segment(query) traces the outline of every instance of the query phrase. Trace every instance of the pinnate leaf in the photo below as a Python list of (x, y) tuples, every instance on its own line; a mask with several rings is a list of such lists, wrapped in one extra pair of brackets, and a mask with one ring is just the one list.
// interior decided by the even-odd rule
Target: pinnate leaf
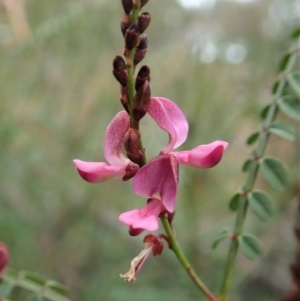
[(300, 98), (300, 72), (294, 72), (287, 75), (287, 80), (289, 85), (298, 98)]
[(289, 181), (289, 174), (287, 169), (283, 162), (275, 158), (269, 157), (265, 157), (267, 158), (263, 158), (260, 162), (262, 173), (265, 179), (269, 184), (271, 187), (278, 191), (283, 191), (286, 187)]
[(242, 171), (245, 172), (249, 170), (252, 160), (253, 159), (249, 159), (245, 161), (242, 167)]
[(238, 238), (239, 245), (243, 254), (248, 258), (251, 260), (255, 260), (258, 257), (263, 253), (263, 250), (262, 245), (259, 239), (254, 235), (249, 233), (246, 233), (244, 234)]
[(268, 194), (263, 191), (254, 191), (248, 195), (248, 199), (249, 205), (250, 207), (253, 211), (261, 220), (265, 221), (269, 219), (274, 213), (274, 205), (273, 201)]
[(281, 138), (285, 139), (289, 141), (293, 141), (295, 138), (295, 131), (294, 127), (284, 122), (280, 121), (276, 121), (272, 122), (269, 128), (269, 132), (270, 132)]
[(220, 242), (227, 238), (231, 236), (231, 234), (228, 228), (224, 228), (219, 235), (215, 240), (212, 245), (212, 247), (213, 249), (217, 247)]
[(249, 146), (250, 145), (256, 142), (259, 136), (259, 132), (255, 132), (249, 136), (246, 142)]
[(295, 96), (287, 95), (282, 97), (278, 100), (278, 102), (279, 108), (287, 115), (291, 118), (300, 121), (300, 102)]
[(236, 193), (231, 199), (229, 203), (229, 207), (232, 211), (236, 211), (238, 209), (240, 198), (241, 197), (240, 193)]

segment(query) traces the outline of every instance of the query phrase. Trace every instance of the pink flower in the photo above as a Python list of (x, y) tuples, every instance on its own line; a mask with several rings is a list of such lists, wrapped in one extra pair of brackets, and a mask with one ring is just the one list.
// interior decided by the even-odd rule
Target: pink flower
[(104, 145), (104, 156), (110, 165), (104, 162), (85, 162), (77, 159), (73, 160), (76, 166), (78, 172), (83, 179), (91, 183), (101, 182), (110, 179), (121, 177), (125, 180), (132, 177), (136, 173), (139, 168), (137, 164), (134, 163), (124, 156), (122, 152), (123, 140), (125, 135), (129, 128), (130, 122), (128, 114), (124, 111), (120, 111), (113, 119), (106, 130)]
[(186, 140), (188, 133), (188, 124), (184, 115), (177, 105), (165, 98), (156, 98), (151, 100), (148, 110), (148, 112), (156, 121), (159, 126), (168, 132), (169, 136), (169, 144), (162, 150), (160, 155), (152, 160), (138, 171), (133, 180), (133, 189), (136, 194), (146, 198), (156, 198), (160, 200), (165, 208), (170, 212), (174, 212), (175, 208), (175, 202), (177, 193), (178, 179), (178, 163), (184, 165), (201, 168), (211, 168), (220, 162), (224, 151), (227, 147), (228, 143), (224, 141), (215, 141), (209, 144), (199, 146), (191, 150), (187, 151), (173, 152), (173, 149), (181, 145)]

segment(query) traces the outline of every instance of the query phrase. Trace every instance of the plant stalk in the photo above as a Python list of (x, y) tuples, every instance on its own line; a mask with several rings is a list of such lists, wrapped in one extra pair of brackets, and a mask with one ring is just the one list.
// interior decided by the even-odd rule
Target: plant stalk
[[(248, 206), (247, 194), (252, 191), (259, 169), (259, 165), (258, 160), (263, 157), (267, 144), (270, 133), (267, 130), (276, 117), (278, 111), (277, 108), (277, 101), (283, 94), (286, 83), (286, 75), (291, 72), (295, 65), (297, 60), (297, 51), (295, 51), (290, 56), (285, 68), (283, 71), (283, 76), (279, 82), (273, 97), (273, 101), (271, 105), (264, 123), (263, 129), (259, 136), (258, 145), (254, 153), (253, 159), (250, 166), (248, 175), (245, 186), (243, 188), (243, 192), (241, 196), (235, 222), (234, 230), (227, 258), (223, 280), (221, 286), (219, 300), (224, 301), (228, 300), (229, 291), (232, 278), (235, 261), (239, 246), (237, 238), (242, 234), (245, 220), (246, 218)], [(299, 49), (299, 40), (296, 46)]]

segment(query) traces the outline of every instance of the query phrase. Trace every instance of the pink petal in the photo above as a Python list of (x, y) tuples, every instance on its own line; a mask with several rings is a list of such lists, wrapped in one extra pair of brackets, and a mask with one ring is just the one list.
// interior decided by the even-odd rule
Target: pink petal
[(155, 199), (151, 199), (147, 204), (147, 205), (140, 209), (137, 209), (129, 211), (123, 213), (119, 216), (119, 220), (124, 223), (130, 227), (134, 229), (141, 229), (150, 231), (154, 231), (158, 229), (158, 217), (164, 208), (160, 200)]
[(122, 177), (125, 175), (127, 166), (110, 166), (103, 162), (85, 162), (77, 159), (73, 160), (73, 161), (76, 166), (78, 172), (81, 177), (88, 182), (92, 183), (101, 182), (106, 180), (115, 178)]
[(228, 143), (224, 141), (215, 141), (211, 143), (206, 145), (201, 145), (189, 151), (174, 152), (170, 153), (177, 158), (179, 164), (187, 165), (192, 167), (203, 168), (211, 168), (219, 163), (223, 155), (224, 150), (228, 147)]
[(149, 198), (153, 197), (158, 199), (162, 201), (162, 203), (169, 212), (173, 212), (174, 211), (177, 192), (178, 178), (178, 163), (174, 156), (170, 155), (160, 155), (152, 160), (138, 171), (134, 177), (132, 186), (135, 193), (143, 197)]
[(188, 133), (188, 123), (183, 113), (177, 105), (172, 101), (162, 97), (153, 97), (150, 101), (148, 112), (151, 116), (157, 123), (159, 127), (168, 132), (169, 136), (169, 143), (161, 152), (165, 154), (171, 152), (175, 148), (179, 147), (186, 140)]
[(104, 144), (104, 155), (106, 159), (110, 165), (117, 166), (123, 166), (129, 164), (130, 160), (124, 156), (122, 152), (123, 140), (125, 135), (128, 130), (130, 125), (130, 121), (129, 116), (126, 111), (121, 111), (114, 117), (108, 126), (106, 132)]

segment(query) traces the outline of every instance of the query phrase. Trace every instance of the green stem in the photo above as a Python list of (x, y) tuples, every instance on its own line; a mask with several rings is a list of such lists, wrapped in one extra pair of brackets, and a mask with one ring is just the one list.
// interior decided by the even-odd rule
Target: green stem
[(177, 258), (192, 280), (207, 298), (208, 300), (213, 301), (218, 301), (216, 297), (213, 294), (205, 285), (197, 275), (191, 266), (184, 254), (176, 238), (173, 230), (169, 222), (167, 217), (162, 217), (161, 220), (168, 237), (170, 242), (171, 247)]
[[(225, 272), (221, 286), (219, 300), (224, 301), (228, 301), (229, 290), (232, 278), (235, 261), (239, 246), (237, 238), (242, 234), (248, 207), (247, 194), (252, 191), (259, 168), (258, 160), (263, 157), (270, 133), (267, 130), (277, 115), (277, 99), (282, 96), (286, 83), (286, 76), (293, 68), (297, 60), (297, 50), (290, 57), (283, 72), (283, 76), (279, 83), (275, 92), (273, 100), (264, 123), (263, 129), (259, 136), (259, 139), (257, 148), (254, 152), (254, 156), (249, 169), (249, 173), (241, 195), (233, 233), (225, 268)], [(297, 47), (299, 47), (299, 43), (298, 41)]]

